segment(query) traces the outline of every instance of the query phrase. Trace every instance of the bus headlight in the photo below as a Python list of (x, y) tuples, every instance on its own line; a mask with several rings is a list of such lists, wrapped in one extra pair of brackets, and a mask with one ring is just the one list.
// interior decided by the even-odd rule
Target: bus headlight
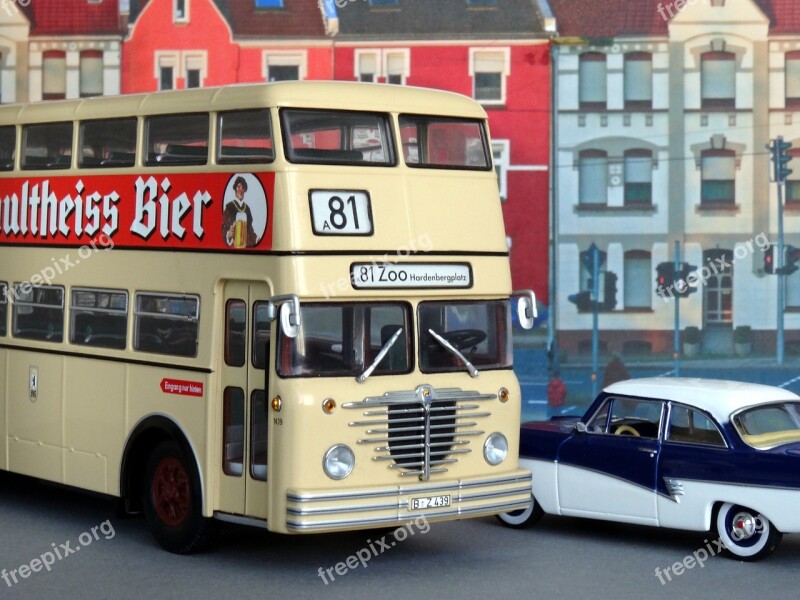
[(508, 442), (506, 437), (502, 433), (495, 432), (488, 436), (484, 444), (483, 452), (485, 460), (491, 465), (498, 465), (505, 459), (508, 453)]
[(323, 461), (323, 468), (326, 475), (335, 480), (345, 479), (352, 471), (355, 461), (355, 457), (353, 451), (346, 445), (342, 444), (338, 444), (331, 447), (325, 454)]

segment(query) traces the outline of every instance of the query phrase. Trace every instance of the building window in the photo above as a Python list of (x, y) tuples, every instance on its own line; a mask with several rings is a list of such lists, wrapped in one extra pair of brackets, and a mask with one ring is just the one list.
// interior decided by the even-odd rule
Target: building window
[(787, 52), (785, 58), (785, 81), (786, 107), (796, 109), (800, 108), (800, 51)]
[(652, 67), (652, 55), (644, 52), (633, 52), (625, 55), (624, 72), (624, 92), (625, 108), (629, 110), (639, 110), (652, 108), (652, 94), (653, 90), (652, 81), (653, 72)]
[(206, 74), (206, 59), (205, 55), (188, 55), (184, 57), (185, 79), (185, 88), (197, 88), (202, 87)]
[(176, 79), (178, 74), (179, 58), (178, 53), (163, 52), (156, 52), (155, 61), (155, 76), (158, 82), (158, 90), (171, 90), (176, 88)]
[(263, 72), (266, 81), (270, 82), (300, 80), (306, 79), (307, 73), (306, 69), (307, 61), (307, 56), (305, 52), (265, 52), (263, 55)]
[(701, 169), (702, 175), (701, 204), (735, 204), (735, 153), (731, 150), (705, 150), (701, 156)]
[(728, 52), (707, 52), (701, 56), (701, 81), (702, 109), (735, 109), (735, 77), (736, 67), (735, 54)]
[(509, 144), (509, 140), (493, 140), (492, 144), (493, 162), (498, 181), (499, 191), (501, 201), (507, 200), (507, 175), (510, 159)]
[(625, 205), (652, 205), (652, 153), (648, 150), (634, 149), (624, 152), (624, 180), (625, 184), (624, 195)]
[(652, 294), (651, 290), (652, 270), (650, 253), (642, 250), (632, 250), (625, 253), (624, 258), (624, 305), (626, 309), (631, 309), (651, 308)]
[(793, 274), (784, 278), (786, 282), (786, 293), (785, 300), (786, 308), (791, 308), (795, 310), (800, 310), (800, 276)]
[(508, 74), (509, 54), (508, 50), (493, 51), (471, 50), (471, 73), (473, 77), (473, 97), (480, 102), (486, 104), (501, 104), (505, 102), (506, 78)]
[(597, 150), (585, 150), (580, 153), (579, 158), (579, 203), (589, 205), (605, 205), (607, 201), (608, 179), (608, 157), (606, 152)]
[(581, 55), (579, 65), (579, 98), (580, 108), (584, 110), (601, 110), (606, 108), (607, 94), (607, 74), (606, 55), (598, 52), (589, 52)]
[(189, 18), (188, 12), (189, 6), (188, 7), (189, 0), (173, 0), (173, 21), (177, 23), (188, 22)]
[(66, 56), (64, 51), (47, 51), (43, 53), (42, 76), (42, 98), (45, 100), (62, 99), (66, 98)]
[(379, 53), (374, 51), (368, 51), (362, 52), (356, 51), (356, 65), (357, 71), (356, 75), (359, 82), (373, 82), (377, 81), (379, 60)]
[(398, 51), (386, 52), (384, 56), (385, 64), (384, 72), (385, 72), (386, 83), (391, 84), (400, 85), (404, 84), (408, 74), (409, 60), (409, 54), (407, 50), (405, 51)]
[(103, 55), (102, 51), (92, 50), (87, 50), (80, 53), (80, 96), (85, 97), (98, 96), (103, 94)]

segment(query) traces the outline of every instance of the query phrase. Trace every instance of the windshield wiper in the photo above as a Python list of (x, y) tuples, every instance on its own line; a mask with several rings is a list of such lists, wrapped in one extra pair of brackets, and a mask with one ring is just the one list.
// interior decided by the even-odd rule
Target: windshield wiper
[(471, 377), (478, 377), (479, 372), (465, 356), (449, 342), (443, 337), (437, 333), (432, 328), (427, 331), (445, 348), (458, 358), (463, 361)]
[(402, 333), (403, 329), (399, 327), (393, 335), (386, 343), (370, 365), (362, 374), (355, 378), (358, 383), (364, 383), (387, 354), (393, 345)]

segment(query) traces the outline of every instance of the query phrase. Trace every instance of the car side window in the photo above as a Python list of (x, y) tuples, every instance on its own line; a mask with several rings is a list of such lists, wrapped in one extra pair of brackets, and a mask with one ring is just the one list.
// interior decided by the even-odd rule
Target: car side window
[(725, 442), (720, 432), (712, 420), (701, 412), (685, 406), (673, 405), (671, 411), (669, 425), (666, 437), (667, 441), (702, 444), (720, 447), (725, 447)]
[(626, 435), (654, 439), (658, 438), (661, 418), (664, 403), (657, 401), (632, 398), (609, 398), (587, 424), (587, 430), (593, 433), (609, 434), (622, 436)]

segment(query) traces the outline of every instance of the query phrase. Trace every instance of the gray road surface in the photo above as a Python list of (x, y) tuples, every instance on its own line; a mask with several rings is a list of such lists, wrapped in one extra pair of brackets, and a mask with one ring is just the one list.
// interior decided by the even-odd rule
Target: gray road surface
[[(155, 546), (143, 519), (117, 519), (112, 501), (2, 473), (0, 479), (0, 565), (12, 585), (0, 578), (0, 598), (119, 599), (223, 598), (227, 600), (316, 598), (387, 599), (606, 598), (622, 599), (741, 598), (764, 600), (793, 597), (800, 563), (800, 535), (787, 536), (773, 556), (759, 563), (749, 564), (716, 557), (672, 577), (662, 585), (655, 574), (707, 546), (708, 535), (547, 516), (535, 529), (520, 531), (506, 529), (492, 518), (441, 524), (417, 527), (402, 541), (384, 539), (385, 548), (375, 542), (381, 533), (369, 532), (288, 537), (240, 526), (226, 526), (212, 551), (188, 558), (168, 554)], [(318, 573), (360, 552), (371, 555), (365, 569), (361, 564), (325, 584)], [(54, 560), (49, 572), (34, 560), (57, 550), (63, 556)], [(23, 563), (41, 569), (21, 579), (19, 568)], [(17, 584), (7, 574), (17, 568)]]

